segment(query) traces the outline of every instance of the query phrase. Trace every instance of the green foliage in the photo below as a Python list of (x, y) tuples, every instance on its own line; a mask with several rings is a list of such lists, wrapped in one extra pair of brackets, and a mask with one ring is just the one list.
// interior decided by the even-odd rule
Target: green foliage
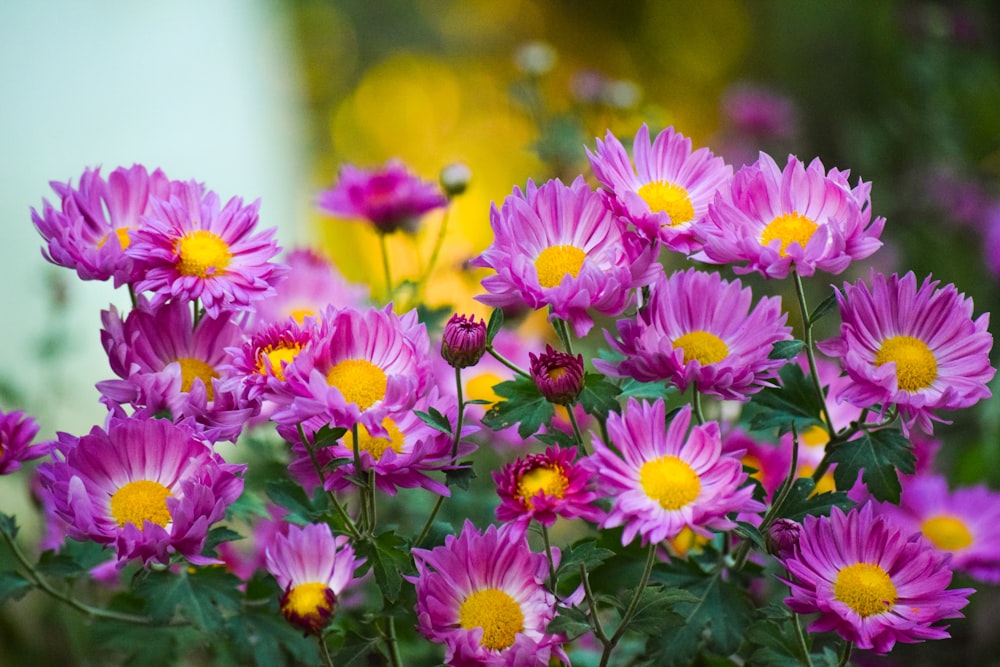
[(402, 574), (413, 571), (412, 559), (406, 541), (393, 531), (385, 531), (373, 539), (361, 541), (357, 546), (357, 554), (367, 560), (365, 570), (369, 567), (373, 570), (376, 581), (385, 599), (391, 602), (398, 598), (402, 584)]
[(811, 382), (796, 363), (787, 363), (779, 371), (780, 386), (776, 388), (767, 388), (752, 396), (744, 417), (749, 419), (749, 426), (752, 431), (763, 431), (777, 429), (779, 433), (791, 432), (793, 425), (798, 434), (815, 425), (822, 426), (822, 399), (816, 395)]
[(854, 440), (838, 444), (829, 454), (831, 462), (838, 463), (833, 475), (838, 489), (850, 489), (856, 481), (858, 474), (862, 472), (862, 480), (869, 491), (876, 499), (898, 504), (901, 490), (897, 470), (905, 474), (913, 474), (915, 466), (915, 458), (911, 443), (898, 429), (882, 429), (870, 432), (864, 431)]
[(538, 431), (541, 426), (550, 422), (554, 415), (554, 406), (539, 391), (533, 381), (529, 378), (519, 376), (513, 380), (501, 382), (492, 389), (505, 400), (496, 402), (481, 420), (483, 424), (493, 430), (501, 430), (517, 425), (517, 432), (521, 438), (526, 439)]

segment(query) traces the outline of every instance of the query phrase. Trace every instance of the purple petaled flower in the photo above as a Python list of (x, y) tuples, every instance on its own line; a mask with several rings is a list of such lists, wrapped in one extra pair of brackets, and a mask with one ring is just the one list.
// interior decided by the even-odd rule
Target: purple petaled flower
[(482, 284), (489, 294), (477, 296), (477, 300), (494, 307), (508, 308), (526, 305), (532, 309), (550, 308), (550, 317), (570, 322), (577, 336), (584, 336), (594, 324), (588, 310), (612, 316), (620, 314), (633, 300), (632, 289), (649, 283), (662, 270), (655, 261), (658, 248), (622, 226), (580, 176), (569, 187), (554, 179), (538, 187), (530, 180), (524, 192), (516, 188), (499, 209), (494, 203), (491, 209), (491, 224), (495, 239), (488, 249), (470, 262), (471, 266), (493, 269), (496, 273), (483, 279)]
[(743, 470), (739, 452), (723, 452), (718, 422), (710, 422), (690, 428), (691, 406), (684, 406), (666, 427), (665, 407), (662, 398), (651, 404), (630, 398), (623, 414), (610, 413), (607, 422), (609, 440), (615, 444), (617, 451), (612, 451), (598, 436), (593, 439), (594, 454), (584, 460), (584, 464), (599, 480), (599, 491), (615, 503), (601, 527), (625, 526), (621, 541), (627, 545), (639, 534), (643, 544), (674, 539), (687, 527), (700, 536), (711, 536), (710, 530), (730, 530), (736, 526), (727, 516), (730, 512), (758, 512), (764, 507), (752, 499), (753, 487), (747, 484), (748, 476)]
[(397, 160), (390, 160), (380, 169), (366, 170), (347, 165), (341, 167), (337, 184), (319, 194), (317, 201), (318, 208), (324, 212), (337, 217), (368, 220), (381, 234), (391, 233), (399, 229), (409, 233), (416, 233), (421, 217), (429, 211), (446, 206), (448, 201), (436, 183), (423, 180), (409, 172), (405, 165)]
[(176, 424), (167, 420), (111, 417), (106, 431), (97, 426), (83, 438), (61, 433), (53, 454), (53, 461), (44, 463), (38, 469), (44, 492), (50, 496), (56, 513), (67, 522), (67, 531), (70, 537), (114, 546), (119, 562), (134, 559), (168, 565), (172, 554), (178, 553), (197, 565), (220, 562), (201, 555), (210, 525), (223, 519), (227, 508), (242, 493), (244, 465), (227, 464), (189, 422)]
[(542, 395), (550, 402), (561, 405), (570, 405), (576, 401), (584, 386), (584, 367), (582, 355), (574, 356), (554, 349), (547, 344), (545, 352), (537, 356), (533, 353), (529, 353), (530, 364), (529, 368), (531, 377)]
[(871, 219), (870, 196), (871, 184), (860, 181), (853, 190), (848, 183), (849, 172), (831, 169), (828, 174), (818, 158), (806, 166), (791, 154), (784, 169), (780, 168), (770, 156), (761, 152), (758, 161), (737, 171), (727, 187), (721, 189), (703, 221), (694, 231), (703, 239), (703, 250), (694, 258), (716, 264), (741, 264), (732, 268), (738, 273), (758, 272), (769, 278), (785, 278), (793, 268), (801, 276), (811, 276), (817, 270), (839, 275), (853, 261), (867, 258), (883, 244), (879, 239), (885, 222), (884, 218)]
[(482, 534), (467, 520), (459, 536), (447, 535), (444, 545), (431, 550), (412, 549), (418, 575), (406, 578), (415, 584), (417, 597), (416, 610), (419, 631), (431, 641), (445, 644), (445, 663), (451, 665), (486, 665), (492, 667), (547, 667), (552, 657), (569, 662), (560, 645), (564, 637), (547, 633), (547, 627), (555, 614), (555, 597), (544, 587), (550, 568), (545, 555), (531, 551), (523, 530), (509, 523), (501, 527), (491, 526)]
[(988, 330), (989, 314), (984, 314), (973, 321), (973, 299), (966, 298), (951, 284), (937, 290), (938, 283), (928, 276), (918, 288), (914, 273), (910, 272), (902, 277), (872, 273), (870, 288), (860, 281), (855, 285), (847, 284), (837, 294), (842, 320), (840, 335), (817, 345), (823, 353), (838, 359), (853, 382), (840, 392), (839, 399), (864, 409), (880, 404), (883, 411), (893, 404), (898, 406), (907, 430), (915, 424), (926, 433), (932, 433), (932, 419), (941, 421), (934, 411), (966, 408), (991, 395), (988, 385), (995, 372), (989, 358), (993, 338)]
[(748, 83), (741, 83), (731, 86), (724, 94), (721, 101), (722, 111), (730, 126), (738, 132), (764, 138), (773, 137), (781, 138), (793, 135), (796, 127), (795, 106), (789, 98), (765, 87)]
[(502, 470), (492, 473), (501, 502), (496, 511), (497, 520), (504, 522), (512, 521), (527, 524), (533, 519), (545, 526), (551, 526), (559, 515), (564, 518), (580, 517), (590, 521), (599, 521), (604, 514), (594, 503), (598, 496), (592, 487), (592, 474), (575, 461), (577, 451), (576, 447), (562, 448), (552, 446), (543, 453), (527, 455), (508, 464)]
[(620, 361), (595, 360), (593, 365), (603, 372), (622, 377), (630, 376), (642, 382), (670, 381), (683, 391), (693, 382), (698, 391), (724, 399), (745, 401), (752, 394), (771, 383), (783, 361), (768, 358), (774, 342), (791, 339), (791, 328), (785, 325), (786, 315), (781, 310), (780, 297), (765, 297), (751, 310), (752, 295), (750, 288), (743, 288), (739, 281), (726, 282), (718, 274), (689, 270), (661, 277), (652, 285), (650, 301), (634, 319), (620, 319), (617, 324), (620, 343), (606, 333), (610, 346), (625, 357)]
[(622, 143), (608, 130), (604, 143), (597, 139), (597, 154), (587, 151), (595, 175), (608, 192), (606, 200), (613, 211), (631, 223), (648, 239), (661, 241), (668, 249), (689, 254), (700, 249), (700, 242), (693, 233), (693, 226), (704, 217), (715, 194), (732, 176), (732, 168), (706, 148), (692, 151), (692, 141), (671, 127), (659, 133), (651, 144), (648, 128), (644, 123), (636, 134), (633, 145), (634, 167)]
[(481, 319), (477, 322), (475, 316), (469, 316), (454, 314), (447, 323), (442, 334), (441, 349), (441, 356), (454, 368), (464, 368), (476, 365), (486, 351), (487, 341), (486, 322)]
[(260, 405), (243, 399), (237, 376), (229, 374), (227, 348), (242, 345), (244, 333), (232, 313), (220, 313), (219, 317), (205, 316), (194, 326), (190, 304), (175, 300), (155, 308), (142, 301), (123, 321), (114, 307), (102, 313), (102, 341), (113, 371), (121, 379), (98, 382), (97, 387), (102, 395), (101, 400), (110, 408), (127, 405), (153, 413), (167, 410), (175, 421), (190, 416), (205, 428), (207, 437), (213, 441), (237, 439), (246, 421), (255, 415)]
[(950, 568), (964, 572), (981, 581), (992, 583), (1000, 583), (1000, 494), (980, 485), (949, 490), (946, 478), (936, 474), (925, 474), (912, 477), (903, 477), (899, 506), (883, 503), (878, 505), (877, 511), (888, 516), (904, 533), (920, 531), (940, 553), (950, 555)]
[(266, 547), (266, 568), (276, 579), (283, 592), (280, 602), (281, 610), (286, 620), (306, 634), (320, 634), (331, 621), (341, 594), (354, 580), (354, 573), (364, 562), (364, 558), (355, 558), (355, 553), (346, 536), (333, 536), (327, 524), (310, 524), (303, 526), (287, 524), (285, 532), (276, 534), (272, 543)]
[(184, 191), (171, 197), (168, 201), (155, 200), (148, 215), (143, 216), (143, 226), (134, 235), (126, 254), (136, 262), (141, 278), (133, 284), (136, 292), (152, 291), (151, 302), (155, 306), (169, 300), (199, 301), (209, 315), (215, 317), (223, 310), (247, 309), (250, 304), (275, 293), (274, 285), (287, 267), (269, 261), (280, 251), (274, 240), (274, 227), (255, 234), (258, 218), (259, 200), (245, 207), (241, 198), (233, 198), (220, 210), (220, 199), (213, 191), (201, 196), (201, 190), (190, 183)]
[(944, 628), (935, 624), (942, 619), (960, 617), (972, 589), (946, 589), (953, 577), (946, 558), (939, 554), (919, 533), (903, 532), (885, 517), (874, 515), (871, 503), (846, 513), (834, 506), (829, 517), (806, 515), (794, 553), (781, 559), (790, 576), (787, 581), (791, 594), (784, 602), (798, 614), (818, 613), (820, 617), (807, 628), (812, 632), (834, 631), (860, 648), (886, 654), (897, 642), (916, 642), (950, 637)]
[(45, 443), (34, 445), (30, 444), (40, 430), (36, 421), (19, 410), (6, 413), (0, 410), (0, 475), (6, 475), (21, 469), (22, 462), (39, 458), (48, 452), (50, 443)]
[(270, 398), (269, 379), (273, 378), (279, 383), (285, 381), (284, 370), (318, 335), (319, 325), (313, 317), (301, 322), (290, 317), (283, 320), (260, 326), (242, 345), (228, 348), (229, 362), (219, 368), (240, 385), (239, 395), (248, 402), (257, 402)]

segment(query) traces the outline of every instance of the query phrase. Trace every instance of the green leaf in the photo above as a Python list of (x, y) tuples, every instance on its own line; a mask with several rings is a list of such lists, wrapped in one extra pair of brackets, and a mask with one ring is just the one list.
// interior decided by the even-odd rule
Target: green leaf
[(748, 405), (750, 417), (750, 429), (754, 431), (778, 429), (779, 433), (791, 432), (793, 423), (797, 432), (802, 433), (813, 425), (824, 425), (820, 418), (823, 407), (822, 400), (816, 393), (812, 383), (796, 363), (788, 363), (780, 371), (781, 386), (777, 388), (767, 388), (754, 395)]
[(621, 383), (620, 392), (618, 398), (622, 400), (630, 398), (644, 399), (654, 401), (661, 398), (666, 399), (672, 394), (678, 393), (678, 389), (674, 385), (669, 385), (663, 382), (640, 382), (632, 378), (627, 378)]
[(333, 427), (327, 424), (319, 428), (321, 429), (313, 434), (313, 446), (317, 449), (322, 449), (339, 444), (340, 441), (347, 432), (347, 429), (340, 427)]
[(242, 535), (224, 526), (216, 526), (209, 531), (207, 535), (205, 544), (202, 551), (202, 556), (212, 558), (216, 558), (216, 548), (219, 544), (244, 539)]
[(61, 547), (58, 553), (52, 550), (47, 550), (41, 554), (37, 568), (44, 576), (49, 577), (66, 579), (89, 575), (91, 569), (112, 559), (113, 555), (110, 550), (97, 543), (88, 541), (82, 542), (71, 539), (67, 539)]
[(495, 402), (482, 419), (482, 423), (493, 430), (501, 430), (517, 424), (519, 437), (526, 439), (538, 431), (541, 426), (551, 421), (554, 414), (554, 406), (541, 395), (531, 379), (519, 376), (514, 380), (502, 382), (493, 387), (495, 392), (506, 400)]
[(17, 521), (15, 516), (0, 513), (0, 532), (8, 536), (12, 539), (16, 538), (18, 531)]
[(599, 547), (595, 539), (586, 539), (574, 543), (567, 549), (562, 552), (562, 557), (559, 567), (556, 571), (557, 579), (565, 574), (578, 572), (579, 567), (582, 563), (589, 572), (597, 568), (607, 560), (615, 555), (615, 551)]
[(575, 437), (559, 429), (553, 429), (552, 431), (544, 433), (537, 433), (534, 438), (547, 445), (561, 447), (571, 447), (576, 445)]
[(562, 634), (570, 641), (593, 630), (585, 611), (576, 607), (560, 607), (557, 614), (548, 625), (547, 632), (551, 634)]
[(781, 509), (780, 516), (800, 523), (806, 515), (829, 515), (831, 507), (838, 507), (846, 512), (855, 504), (844, 491), (829, 492), (813, 495), (815, 484), (811, 478), (798, 478), (794, 483), (784, 505)]
[(424, 412), (419, 410), (414, 410), (414, 413), (427, 425), (442, 433), (449, 435), (453, 434), (453, 430), (448, 417), (443, 414), (433, 407), (429, 407), (428, 411)]
[(0, 605), (8, 600), (16, 600), (21, 598), (35, 586), (31, 582), (15, 571), (0, 571)]
[(342, 647), (333, 657), (333, 663), (338, 667), (359, 667), (374, 663), (368, 661), (368, 656), (377, 651), (380, 642), (379, 638), (366, 638), (354, 633), (349, 633)]
[(455, 486), (465, 491), (469, 490), (472, 480), (477, 477), (472, 467), (472, 461), (462, 461), (458, 467), (450, 468), (445, 471), (445, 480), (447, 486)]
[(268, 480), (265, 487), (267, 496), (278, 505), (290, 511), (289, 519), (296, 519), (301, 523), (309, 523), (320, 513), (301, 486), (287, 478), (281, 478)]
[(605, 417), (612, 412), (619, 413), (621, 409), (618, 397), (621, 392), (618, 386), (608, 381), (604, 375), (596, 373), (584, 373), (584, 386), (578, 399), (581, 405), (587, 413), (601, 417)]
[(763, 536), (758, 528), (752, 524), (744, 521), (736, 521), (737, 526), (735, 530), (737, 534), (745, 539), (749, 539), (754, 545), (762, 551), (768, 551)]
[(774, 360), (788, 360), (796, 358), (801, 351), (805, 346), (804, 341), (794, 339), (792, 340), (783, 340), (775, 342), (768, 358)]
[(837, 463), (834, 473), (834, 480), (838, 489), (850, 489), (856, 481), (859, 471), (863, 471), (862, 480), (872, 495), (880, 501), (888, 501), (898, 505), (901, 489), (897, 470), (906, 474), (914, 473), (915, 460), (912, 445), (900, 431), (895, 429), (882, 429), (871, 432), (863, 432), (859, 438), (837, 445), (829, 454), (831, 462)]
[(145, 600), (151, 617), (158, 622), (169, 622), (177, 615), (191, 622), (195, 627), (211, 633), (221, 630), (225, 621), (224, 612), (237, 613), (241, 607), (241, 597), (238, 588), (242, 583), (238, 577), (219, 568), (207, 567), (194, 570), (182, 569), (175, 572), (167, 571), (151, 571), (135, 586), (135, 593)]
[(502, 328), (504, 321), (504, 316), (501, 308), (494, 308), (490, 315), (487, 325), (487, 345), (492, 345), (494, 338)]
[(409, 550), (405, 541), (393, 531), (386, 531), (377, 536), (372, 540), (361, 541), (358, 545), (358, 554), (367, 560), (366, 565), (372, 568), (377, 583), (384, 597), (391, 602), (397, 600), (402, 584), (402, 573), (410, 571), (412, 567), (412, 562)]
[(837, 304), (837, 296), (838, 292), (835, 287), (833, 293), (823, 300), (813, 311), (808, 320), (808, 325), (811, 327), (820, 319), (833, 309)]
[[(677, 627), (683, 623), (683, 619), (674, 609), (680, 603), (694, 604), (698, 603), (698, 598), (686, 590), (674, 588), (666, 588), (660, 585), (651, 585), (642, 590), (637, 603), (634, 614), (628, 625), (628, 630), (651, 636), (657, 636), (664, 632)], [(633, 591), (627, 591), (619, 596), (619, 601), (627, 604), (631, 603)]]
[[(770, 619), (755, 622), (747, 631), (747, 640), (751, 645), (759, 647), (752, 653), (748, 664), (755, 666), (798, 667), (804, 663), (802, 651), (794, 637), (794, 631), (790, 622), (786, 621), (780, 624)], [(807, 634), (807, 641), (811, 641), (812, 636)]]

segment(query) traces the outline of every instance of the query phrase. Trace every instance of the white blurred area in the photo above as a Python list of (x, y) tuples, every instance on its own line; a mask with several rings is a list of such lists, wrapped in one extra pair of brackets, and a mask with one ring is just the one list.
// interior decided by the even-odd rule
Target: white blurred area
[(128, 2), (124, 0), (14, 0), (0, 2), (0, 254), (0, 351), (0, 410), (21, 409), (38, 418), (45, 438), (60, 430), (80, 435), (105, 418), (94, 383), (111, 377), (99, 339), (100, 310), (112, 303), (127, 306), (127, 293), (114, 291), (109, 283), (81, 282), (73, 271), (48, 264), (40, 255), (41, 238), (32, 225), (29, 208), (41, 209), (43, 196), (56, 203), (48, 181), (78, 181), (85, 167), (102, 166), (102, 173), (135, 163), (162, 168), (170, 178), (201, 180), (224, 200), (237, 195), (248, 201), (261, 198), (261, 227), (276, 227), (283, 247), (304, 243), (310, 194), (294, 42), (289, 22), (277, 0), (173, 0), (169, 2)]

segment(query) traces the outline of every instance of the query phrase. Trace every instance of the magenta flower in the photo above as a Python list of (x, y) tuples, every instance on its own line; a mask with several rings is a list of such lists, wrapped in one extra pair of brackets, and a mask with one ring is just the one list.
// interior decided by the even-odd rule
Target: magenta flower
[(320, 634), (333, 618), (340, 594), (354, 581), (354, 573), (364, 562), (364, 558), (357, 558), (346, 536), (333, 536), (327, 524), (310, 524), (303, 527), (288, 524), (286, 532), (276, 534), (273, 541), (266, 549), (266, 568), (275, 578), (283, 591), (280, 603), (282, 613), (287, 621), (307, 634)]
[(722, 96), (721, 109), (727, 122), (735, 132), (763, 138), (771, 137), (786, 138), (795, 134), (796, 126), (796, 109), (792, 100), (776, 91), (759, 85), (744, 82), (730, 86)]
[(529, 368), (531, 377), (541, 393), (549, 402), (566, 406), (574, 403), (584, 387), (584, 367), (582, 354), (574, 356), (554, 349), (547, 344), (545, 352), (537, 356), (533, 353), (529, 353), (530, 364)]
[(883, 412), (891, 403), (897, 405), (907, 430), (915, 424), (926, 433), (932, 433), (932, 419), (942, 421), (933, 411), (966, 408), (991, 395), (988, 385), (995, 372), (989, 358), (993, 338), (988, 330), (989, 314), (984, 314), (974, 321), (972, 298), (966, 298), (951, 284), (937, 290), (938, 282), (928, 277), (918, 288), (914, 274), (910, 272), (901, 278), (894, 274), (887, 279), (883, 274), (872, 273), (870, 288), (860, 281), (855, 285), (848, 284), (837, 294), (842, 320), (840, 335), (819, 344), (819, 350), (838, 359), (853, 382), (840, 392), (839, 399), (864, 409), (881, 403)]
[(643, 382), (670, 381), (683, 392), (692, 382), (698, 391), (725, 399), (745, 401), (752, 394), (771, 383), (783, 361), (768, 358), (774, 342), (791, 339), (791, 329), (785, 325), (786, 316), (781, 310), (780, 297), (765, 297), (751, 310), (751, 288), (743, 288), (739, 281), (726, 282), (717, 274), (690, 269), (667, 277), (661, 275), (652, 286), (650, 300), (635, 319), (622, 318), (617, 323), (620, 342), (606, 334), (610, 346), (626, 358), (613, 362), (595, 359), (594, 366), (603, 372), (622, 377), (630, 376)]
[(70, 537), (114, 546), (119, 561), (141, 559), (146, 566), (152, 561), (168, 565), (172, 554), (178, 553), (197, 565), (220, 562), (201, 555), (207, 533), (212, 524), (223, 519), (227, 508), (242, 493), (244, 465), (227, 464), (190, 423), (175, 424), (167, 420), (111, 417), (106, 431), (97, 426), (83, 438), (61, 433), (51, 462), (42, 463), (38, 470), (45, 493), (51, 496), (56, 513), (67, 522), (67, 531)]
[(571, 323), (577, 336), (584, 336), (593, 325), (589, 310), (612, 316), (620, 314), (633, 301), (632, 289), (649, 283), (660, 270), (656, 262), (656, 248), (623, 228), (580, 176), (568, 187), (556, 179), (539, 186), (529, 181), (524, 192), (516, 188), (500, 208), (491, 207), (491, 224), (495, 239), (488, 249), (470, 262), (472, 266), (493, 269), (496, 273), (483, 279), (482, 284), (488, 293), (475, 298), (488, 305), (505, 308), (526, 305), (532, 309), (550, 308), (550, 318), (558, 318)]
[(593, 441), (594, 454), (584, 460), (584, 464), (599, 481), (599, 492), (613, 500), (613, 507), (602, 523), (601, 528), (624, 525), (623, 545), (630, 544), (638, 533), (643, 544), (674, 539), (687, 527), (700, 536), (711, 536), (710, 530), (730, 530), (736, 525), (726, 517), (731, 512), (757, 512), (764, 507), (752, 499), (753, 486), (745, 485), (748, 478), (742, 467), (738, 453), (723, 453), (718, 422), (710, 422), (690, 428), (691, 406), (683, 406), (667, 427), (665, 406), (661, 398), (651, 404), (630, 398), (622, 415), (610, 414), (607, 423), (608, 436), (619, 452), (612, 450), (596, 437)]
[(408, 233), (416, 233), (421, 217), (429, 211), (446, 206), (448, 201), (436, 183), (423, 180), (409, 172), (405, 165), (397, 160), (390, 160), (382, 169), (366, 170), (347, 165), (341, 167), (337, 184), (319, 194), (317, 204), (320, 210), (333, 216), (365, 220), (371, 223), (380, 234), (390, 233), (400, 229)]
[(31, 444), (39, 430), (39, 426), (35, 420), (20, 411), (4, 412), (0, 410), (0, 475), (6, 475), (15, 472), (20, 469), (23, 462), (44, 456), (48, 451), (51, 443)]
[(882, 245), (879, 239), (885, 222), (884, 218), (871, 219), (870, 198), (871, 183), (860, 182), (853, 190), (848, 183), (849, 172), (831, 169), (828, 174), (818, 158), (806, 166), (791, 154), (784, 169), (780, 169), (770, 156), (761, 153), (758, 161), (737, 171), (727, 188), (721, 189), (704, 220), (695, 231), (704, 241), (703, 250), (695, 258), (717, 264), (741, 264), (733, 268), (738, 273), (758, 272), (769, 278), (785, 278), (793, 266), (801, 276), (811, 276), (817, 270), (839, 275), (852, 261), (867, 258)]
[(246, 421), (254, 415), (259, 406), (243, 399), (237, 378), (227, 370), (229, 359), (227, 348), (243, 344), (243, 331), (231, 313), (221, 313), (219, 317), (204, 316), (194, 327), (190, 305), (177, 300), (155, 308), (143, 301), (123, 321), (114, 307), (102, 313), (103, 328), (100, 335), (113, 372), (121, 379), (98, 382), (97, 387), (102, 395), (101, 400), (110, 408), (127, 405), (153, 413), (167, 410), (175, 421), (191, 416), (206, 429), (206, 434), (212, 441), (237, 439)]
[(82, 280), (106, 280), (113, 277), (115, 286), (133, 282), (140, 277), (126, 251), (142, 223), (142, 216), (150, 213), (153, 199), (166, 199), (182, 185), (171, 181), (158, 169), (150, 174), (142, 164), (128, 168), (120, 167), (111, 172), (105, 180), (100, 174), (100, 169), (85, 169), (77, 189), (69, 183), (50, 182), (51, 186), (62, 202), (59, 210), (44, 200), (41, 215), (32, 207), (32, 220), (48, 246), (42, 253), (49, 262), (75, 270)]
[(874, 515), (871, 503), (846, 513), (836, 507), (832, 508), (830, 517), (805, 516), (793, 554), (781, 559), (790, 576), (787, 580), (791, 594), (784, 602), (796, 613), (820, 615), (807, 629), (812, 632), (834, 631), (860, 648), (886, 654), (898, 642), (915, 642), (949, 637), (944, 627), (936, 625), (942, 619), (960, 617), (972, 589), (946, 589), (952, 578), (947, 559), (936, 552), (921, 535), (902, 531), (884, 517)]
[(274, 294), (274, 284), (283, 274), (285, 267), (268, 261), (280, 251), (274, 240), (274, 228), (255, 234), (258, 218), (259, 200), (245, 207), (241, 198), (232, 198), (221, 210), (219, 197), (213, 191), (201, 196), (201, 191), (190, 184), (184, 191), (166, 201), (154, 200), (151, 212), (143, 218), (144, 226), (134, 234), (127, 253), (136, 263), (142, 277), (133, 286), (137, 292), (151, 291), (151, 304), (156, 306), (168, 300), (199, 301), (209, 315), (216, 318), (223, 309), (246, 309), (251, 303)]
[(598, 522), (604, 514), (594, 503), (598, 496), (593, 488), (591, 472), (575, 461), (578, 450), (574, 447), (567, 448), (550, 447), (542, 454), (532, 454), (519, 458), (492, 474), (501, 502), (496, 511), (497, 519), (502, 522), (512, 521), (527, 524), (533, 519), (545, 526), (551, 526), (559, 515), (564, 518), (580, 517), (590, 521)]
[(633, 145), (634, 168), (622, 143), (608, 130), (604, 143), (598, 140), (596, 154), (587, 150), (594, 173), (601, 184), (608, 192), (606, 199), (610, 208), (618, 215), (631, 222), (642, 235), (651, 240), (659, 240), (669, 249), (683, 253), (690, 253), (700, 249), (700, 243), (693, 232), (694, 225), (704, 217), (718, 189), (724, 185), (732, 175), (732, 168), (706, 148), (692, 151), (692, 141), (671, 127), (659, 133), (651, 144), (648, 126), (643, 124), (636, 134)]
[(445, 663), (452, 665), (487, 665), (493, 667), (547, 667), (552, 657), (568, 661), (560, 646), (561, 636), (547, 634), (546, 629), (555, 614), (555, 597), (544, 588), (549, 566), (545, 555), (531, 551), (523, 530), (508, 524), (498, 529), (492, 525), (482, 534), (467, 519), (459, 536), (450, 535), (445, 538), (445, 544), (432, 550), (412, 549), (418, 576), (406, 578), (415, 584), (417, 596), (416, 610), (419, 630), (428, 640), (446, 645)]
[(487, 333), (485, 321), (481, 319), (477, 322), (475, 316), (469, 316), (454, 314), (446, 324), (442, 335), (441, 346), (441, 355), (453, 368), (464, 368), (476, 365), (486, 351), (487, 341)]

